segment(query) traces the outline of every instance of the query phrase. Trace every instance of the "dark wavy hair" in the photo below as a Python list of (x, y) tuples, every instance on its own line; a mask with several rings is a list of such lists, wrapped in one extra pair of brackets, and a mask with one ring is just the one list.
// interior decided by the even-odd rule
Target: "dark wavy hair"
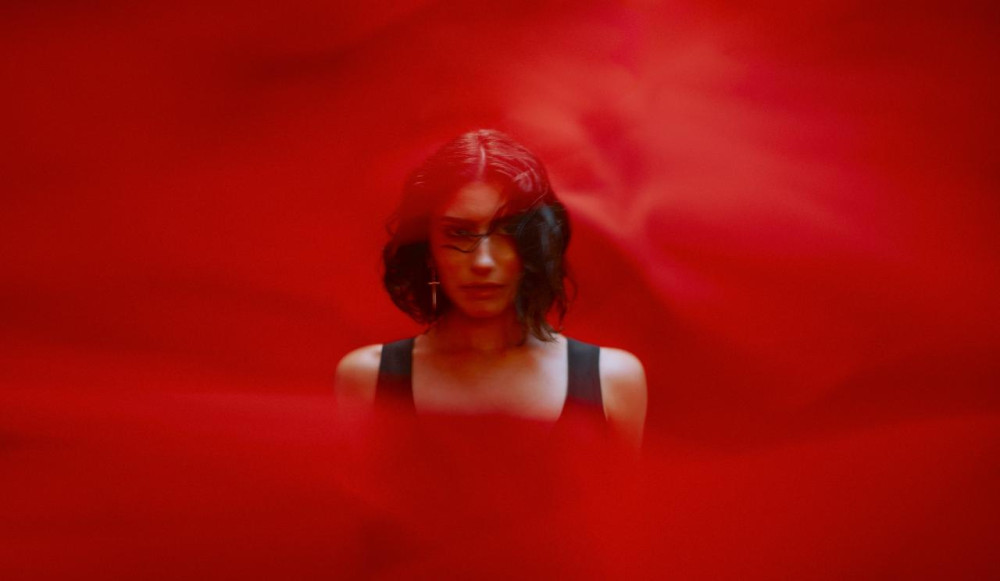
[(549, 313), (555, 314), (560, 329), (570, 301), (566, 288), (575, 288), (565, 258), (571, 232), (568, 213), (551, 188), (545, 168), (535, 155), (522, 145), (499, 131), (485, 129), (468, 132), (445, 144), (413, 171), (405, 182), (401, 203), (388, 224), (390, 239), (383, 249), (384, 285), (395, 304), (417, 322), (431, 324), (453, 306), (445, 293), (438, 292), (438, 309), (434, 310), (431, 303), (429, 253), (430, 217), (435, 209), (466, 184), (477, 181), (489, 183), (499, 188), (506, 203), (504, 213), (515, 220), (514, 235), (515, 245), (523, 266), (523, 271), (515, 301), (516, 314), (524, 330), (542, 340), (551, 341), (555, 330), (548, 320)]

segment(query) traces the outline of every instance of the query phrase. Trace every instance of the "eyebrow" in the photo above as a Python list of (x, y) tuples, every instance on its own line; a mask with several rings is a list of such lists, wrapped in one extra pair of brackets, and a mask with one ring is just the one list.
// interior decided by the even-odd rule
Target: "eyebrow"
[(444, 216), (440, 218), (441, 223), (442, 222), (452, 223), (462, 225), (475, 225), (478, 223), (476, 221), (464, 218), (449, 216)]

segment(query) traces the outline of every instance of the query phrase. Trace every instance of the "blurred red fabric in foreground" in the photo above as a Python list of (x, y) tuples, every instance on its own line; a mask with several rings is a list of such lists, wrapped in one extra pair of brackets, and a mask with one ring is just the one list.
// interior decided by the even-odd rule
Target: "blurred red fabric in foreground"
[[(4, 577), (144, 575), (438, 577), (442, 574), (720, 577), (995, 576), (1000, 476), (1000, 281), (994, 69), (998, 42), (995, 8), (968, 3), (780, 3), (752, 9), (730, 2), (470, 2), (324, 3), (292, 0), (270, 8), (213, 0), (169, 3), (12, 3), (3, 7), (3, 198), (0, 219), (0, 569)], [(378, 254), (404, 173), (441, 141), (474, 127), (496, 127), (527, 143), (545, 162), (575, 221), (570, 255), (581, 290), (565, 330), (580, 339), (631, 349), (645, 362), (651, 390), (647, 445), (640, 459), (578, 431), (502, 419), (362, 417), (336, 406), (329, 392), (334, 364), (349, 348), (418, 333), (379, 289)]]

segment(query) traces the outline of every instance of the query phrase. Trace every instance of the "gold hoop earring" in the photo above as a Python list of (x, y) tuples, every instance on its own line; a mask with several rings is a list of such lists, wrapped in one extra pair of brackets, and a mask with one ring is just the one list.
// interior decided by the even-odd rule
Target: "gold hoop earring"
[(431, 279), (428, 284), (431, 290), (431, 294), (432, 312), (435, 316), (437, 313), (437, 290), (440, 283), (437, 278), (436, 271), (432, 266), (431, 271)]

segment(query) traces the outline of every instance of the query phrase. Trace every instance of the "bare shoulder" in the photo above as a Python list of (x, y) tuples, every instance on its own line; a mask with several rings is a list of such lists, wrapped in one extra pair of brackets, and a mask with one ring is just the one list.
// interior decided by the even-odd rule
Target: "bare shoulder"
[(644, 376), (644, 369), (642, 363), (636, 356), (629, 352), (621, 349), (606, 347), (601, 347), (600, 354), (600, 361), (602, 377), (606, 371), (609, 379), (625, 379), (639, 375)]
[(641, 442), (647, 407), (647, 391), (645, 371), (641, 362), (634, 354), (621, 349), (602, 347), (600, 351), (600, 373), (602, 396), (606, 416), (610, 424), (627, 439), (636, 445)]
[(343, 357), (338, 364), (335, 376), (335, 391), (338, 396), (348, 397), (370, 401), (374, 399), (382, 348), (382, 344), (375, 344), (355, 349)]

